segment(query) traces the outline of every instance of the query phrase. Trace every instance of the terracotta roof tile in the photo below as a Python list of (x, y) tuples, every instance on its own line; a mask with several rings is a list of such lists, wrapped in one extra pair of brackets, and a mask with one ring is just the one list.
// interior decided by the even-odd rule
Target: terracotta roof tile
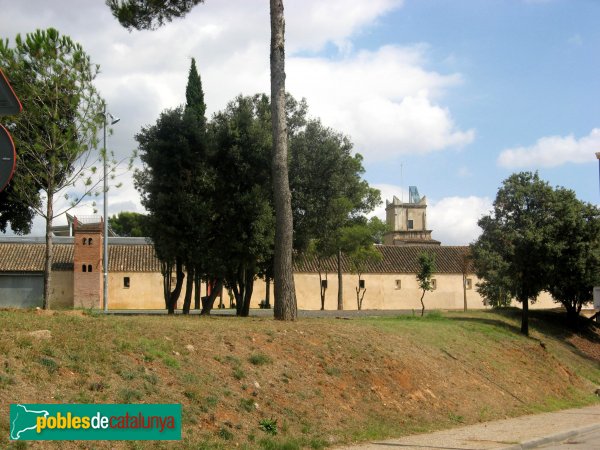
[[(17, 271), (36, 272), (44, 270), (45, 244), (34, 244), (28, 243), (24, 244), (18, 243), (0, 243), (0, 271)], [(73, 270), (73, 246), (69, 244), (53, 244), (54, 253), (52, 269), (58, 271), (66, 271)]]
[[(382, 260), (368, 265), (364, 273), (415, 273), (419, 271), (418, 258), (422, 252), (429, 252), (435, 254), (436, 268), (436, 273), (462, 273), (464, 258), (470, 248), (466, 246), (392, 246), (376, 245), (377, 250), (382, 253)], [(318, 271), (317, 261), (300, 258), (295, 262), (295, 271), (299, 272), (312, 273)], [(322, 262), (324, 268), (331, 272), (337, 272), (337, 257), (332, 257)], [(347, 257), (342, 254), (342, 272), (346, 273), (350, 272), (350, 265)], [(469, 261), (468, 273), (473, 271)]]
[[(160, 271), (160, 263), (154, 253), (154, 249), (151, 244), (137, 245), (118, 244), (118, 245), (109, 244), (109, 271), (144, 272), (151, 272)], [(38, 272), (44, 270), (45, 243), (4, 243), (0, 242), (0, 272)], [(60, 271), (73, 271), (73, 244), (54, 244), (53, 270)]]
[[(436, 254), (436, 273), (462, 273), (464, 255), (468, 253), (469, 248), (464, 246), (389, 246), (377, 245), (377, 250), (381, 252), (383, 257), (381, 261), (370, 264), (364, 273), (415, 273), (419, 270), (418, 263), (418, 255), (423, 252), (430, 252)], [(109, 244), (109, 272), (160, 272), (160, 263), (154, 252), (154, 248), (152, 244)], [(0, 242), (0, 272), (10, 272), (25, 271), (36, 272), (43, 271), (44, 264), (45, 244), (41, 243), (8, 243)], [(53, 270), (62, 271), (73, 270), (73, 244), (54, 244), (54, 253)], [(316, 273), (318, 269), (317, 261), (298, 258), (294, 264), (296, 272)], [(337, 258), (333, 257), (323, 261), (323, 266), (329, 272), (337, 272)], [(342, 254), (342, 271), (346, 273), (350, 272), (350, 265), (347, 257)], [(468, 272), (473, 272), (470, 266)]]

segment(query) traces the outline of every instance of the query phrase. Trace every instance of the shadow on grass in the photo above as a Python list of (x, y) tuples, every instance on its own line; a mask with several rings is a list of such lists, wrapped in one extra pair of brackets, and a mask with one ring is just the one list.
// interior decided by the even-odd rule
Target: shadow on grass
[[(530, 330), (538, 332), (546, 337), (550, 337), (562, 341), (574, 350), (579, 355), (588, 359), (594, 359), (580, 350), (577, 346), (567, 340), (574, 336), (584, 339), (595, 345), (600, 345), (600, 327), (586, 318), (580, 317), (576, 328), (569, 326), (566, 312), (561, 310), (529, 310), (529, 324)], [(482, 312), (491, 317), (469, 317), (451, 316), (446, 318), (459, 322), (467, 322), (491, 325), (520, 335), (520, 324), (522, 311), (518, 308), (504, 308)], [(516, 322), (515, 324), (502, 319), (503, 318)], [(502, 318), (493, 318), (494, 316), (501, 316)], [(539, 343), (543, 346), (543, 341)]]

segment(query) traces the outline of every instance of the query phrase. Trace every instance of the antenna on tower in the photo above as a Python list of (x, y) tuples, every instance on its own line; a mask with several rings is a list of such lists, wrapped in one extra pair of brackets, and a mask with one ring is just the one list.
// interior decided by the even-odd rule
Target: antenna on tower
[(401, 202), (404, 203), (403, 200), (403, 165), (401, 162), (400, 167), (400, 179), (401, 197)]

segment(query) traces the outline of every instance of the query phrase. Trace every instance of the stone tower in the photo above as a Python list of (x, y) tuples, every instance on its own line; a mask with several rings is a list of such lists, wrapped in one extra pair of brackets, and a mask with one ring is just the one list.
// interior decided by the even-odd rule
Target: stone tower
[(103, 245), (103, 219), (99, 217), (75, 217), (73, 222), (74, 236), (74, 252), (73, 256), (74, 266), (73, 270), (74, 274), (74, 307), (79, 308), (100, 308), (103, 295), (102, 257)]
[(432, 231), (427, 229), (427, 202), (426, 197), (420, 197), (416, 186), (409, 186), (409, 203), (401, 202), (395, 195), (391, 202), (386, 201), (386, 221), (388, 226), (392, 231), (387, 232), (384, 238), (384, 245), (440, 245), (440, 242), (432, 239), (431, 235)]

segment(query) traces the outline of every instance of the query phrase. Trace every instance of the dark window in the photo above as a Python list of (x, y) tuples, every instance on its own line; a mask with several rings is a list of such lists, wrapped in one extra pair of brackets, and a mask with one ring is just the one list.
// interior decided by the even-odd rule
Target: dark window
[(82, 272), (86, 272), (87, 268), (85, 264), (83, 264), (82, 267)]
[(88, 265), (88, 272), (92, 272), (92, 265)]
[(86, 245), (86, 238), (83, 238), (82, 241), (83, 245)]
[(359, 280), (359, 289), (365, 289), (365, 280), (361, 280), (363, 279)]
[(321, 287), (325, 289), (327, 289), (328, 285), (328, 280), (321, 280)]
[(410, 219), (408, 221), (408, 229), (413, 229), (413, 221), (414, 220)]
[(124, 283), (124, 288), (129, 288), (130, 286), (130, 277), (124, 277), (123, 281)]
[(88, 241), (88, 245), (92, 245), (92, 238), (89, 238)]

